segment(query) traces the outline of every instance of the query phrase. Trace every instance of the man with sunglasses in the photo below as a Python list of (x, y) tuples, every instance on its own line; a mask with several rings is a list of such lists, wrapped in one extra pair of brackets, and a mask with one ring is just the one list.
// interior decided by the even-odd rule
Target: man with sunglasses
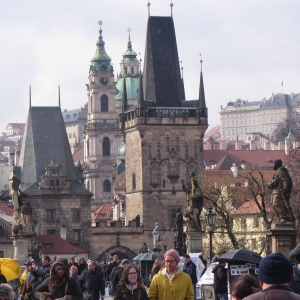
[(153, 278), (149, 289), (148, 296), (150, 300), (164, 300), (175, 299), (194, 300), (194, 292), (192, 282), (190, 276), (184, 273), (178, 265), (180, 258), (179, 253), (174, 249), (169, 249), (165, 254), (164, 259), (165, 267), (158, 272)]

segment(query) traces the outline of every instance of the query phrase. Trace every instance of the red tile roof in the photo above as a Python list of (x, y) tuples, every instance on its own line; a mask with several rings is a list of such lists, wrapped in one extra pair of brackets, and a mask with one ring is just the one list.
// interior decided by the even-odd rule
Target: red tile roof
[(36, 239), (40, 244), (41, 242), (41, 252), (44, 254), (69, 254), (84, 253), (88, 253), (91, 251), (90, 250), (84, 247), (80, 246), (78, 242), (73, 240), (66, 240), (57, 235), (38, 235), (37, 234)]
[(12, 216), (13, 216), (14, 208), (12, 204), (12, 202), (3, 201), (1, 202), (0, 203), (0, 210), (5, 212), (7, 214), (5, 215)]
[(219, 134), (220, 136), (220, 126), (215, 126), (211, 128), (205, 133), (204, 139), (205, 138), (212, 136), (216, 134)]
[(107, 214), (111, 212), (111, 209), (112, 205), (110, 204), (103, 204), (99, 209), (92, 213), (92, 220), (96, 221), (99, 220), (103, 220), (108, 219), (107, 216)]
[[(256, 214), (260, 213), (260, 211), (257, 205), (254, 200), (248, 200), (234, 211), (233, 210), (232, 214)], [(258, 201), (261, 205), (261, 200), (259, 196), (258, 197)], [(267, 211), (271, 211), (271, 208), (269, 207), (267, 207)]]
[(73, 158), (74, 162), (83, 161), (84, 159), (84, 145), (82, 145), (81, 149), (80, 147), (78, 151), (73, 154)]

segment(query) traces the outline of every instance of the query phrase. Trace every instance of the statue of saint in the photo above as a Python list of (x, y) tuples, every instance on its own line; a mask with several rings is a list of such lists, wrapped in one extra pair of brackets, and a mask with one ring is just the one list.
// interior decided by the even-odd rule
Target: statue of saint
[(153, 237), (153, 247), (156, 248), (160, 248), (160, 241), (161, 241), (158, 225), (157, 221), (155, 224), (155, 228), (154, 228), (152, 233)]
[(143, 241), (143, 245), (141, 249), (141, 253), (148, 253), (148, 248), (145, 241), (144, 243)]
[(174, 213), (174, 216), (176, 227), (178, 234), (178, 239), (181, 240), (182, 240), (183, 234), (183, 215), (181, 211), (181, 208), (177, 208), (176, 211), (176, 213)]
[(190, 183), (188, 188), (187, 189), (183, 183), (182, 187), (186, 194), (187, 198), (187, 206), (185, 212), (185, 216), (187, 220), (188, 225), (195, 229), (200, 230), (201, 232), (202, 229), (200, 217), (202, 211), (203, 205), (203, 195), (194, 172), (193, 171), (190, 175)]
[(290, 205), (289, 200), (292, 189), (292, 180), (287, 169), (282, 166), (282, 160), (278, 159), (274, 161), (274, 165), (273, 169), (277, 171), (275, 173), (272, 178), (267, 184), (270, 189), (272, 189), (272, 196), (271, 200), (274, 212), (277, 219), (277, 223), (294, 222), (295, 218)]

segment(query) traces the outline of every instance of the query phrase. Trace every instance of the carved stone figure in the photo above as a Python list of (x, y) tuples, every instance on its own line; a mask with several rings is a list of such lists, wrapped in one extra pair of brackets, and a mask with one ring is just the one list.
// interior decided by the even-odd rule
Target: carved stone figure
[(144, 243), (143, 241), (143, 245), (141, 249), (141, 253), (148, 253), (148, 248), (145, 241)]
[(187, 198), (187, 206), (185, 210), (185, 214), (184, 214), (190, 229), (190, 227), (200, 231), (202, 230), (201, 222), (200, 217), (202, 211), (203, 205), (203, 195), (194, 172), (193, 171), (190, 175), (190, 183), (188, 188), (187, 189), (183, 183), (182, 187), (186, 194)]
[(154, 228), (152, 233), (153, 237), (153, 247), (156, 248), (160, 248), (160, 244), (161, 240), (159, 230), (158, 224), (157, 221), (155, 224), (155, 228)]
[(181, 211), (181, 208), (177, 208), (176, 211), (176, 213), (174, 213), (174, 217), (175, 221), (178, 234), (177, 237), (178, 240), (182, 240), (183, 234), (183, 215)]
[(279, 159), (274, 161), (274, 165), (273, 169), (277, 171), (275, 173), (272, 179), (268, 182), (268, 186), (272, 191), (272, 199), (271, 199), (274, 212), (277, 219), (277, 223), (294, 222), (295, 220), (289, 201), (290, 196), (292, 189), (292, 180), (287, 169), (282, 166), (282, 161)]

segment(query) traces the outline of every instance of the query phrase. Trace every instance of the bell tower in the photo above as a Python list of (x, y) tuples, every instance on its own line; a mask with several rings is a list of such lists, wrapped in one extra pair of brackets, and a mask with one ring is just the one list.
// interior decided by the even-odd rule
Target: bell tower
[(110, 203), (112, 195), (112, 172), (117, 160), (117, 150), (120, 145), (120, 134), (118, 130), (118, 115), (116, 111), (116, 99), (115, 101), (116, 87), (113, 66), (110, 58), (107, 54), (105, 48), (105, 43), (102, 36), (102, 21), (99, 21), (100, 28), (98, 40), (96, 44), (96, 52), (91, 61), (89, 72), (89, 84), (86, 83), (88, 100), (88, 122), (84, 130), (84, 155), (85, 165), (86, 187), (94, 194), (92, 208), (95, 208), (104, 203)]

